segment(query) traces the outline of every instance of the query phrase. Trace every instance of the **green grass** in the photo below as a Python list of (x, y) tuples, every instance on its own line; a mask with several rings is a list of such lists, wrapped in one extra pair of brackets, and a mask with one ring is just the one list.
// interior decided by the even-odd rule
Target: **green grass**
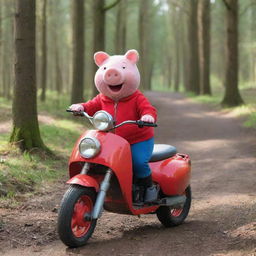
[[(85, 122), (80, 117), (80, 122), (76, 122), (74, 117), (64, 111), (68, 105), (69, 107), (69, 100), (68, 96), (62, 95), (58, 101), (55, 93), (50, 93), (47, 95), (48, 99), (45, 103), (38, 103), (39, 107), (38, 111), (40, 115), (44, 117), (42, 122), (40, 124), (40, 130), (43, 141), (54, 154), (50, 155), (42, 151), (34, 150), (30, 152), (21, 153), (15, 146), (8, 144), (9, 137), (10, 133), (0, 133), (0, 197), (5, 198), (13, 198), (22, 193), (32, 193), (45, 182), (53, 182), (67, 175), (67, 163), (74, 144), (80, 135), (82, 131), (86, 129)], [(11, 120), (11, 102), (4, 99), (0, 98), (0, 106), (2, 113), (6, 113), (6, 115), (0, 115), (0, 123)]]
[[(256, 128), (256, 88), (250, 88), (242, 85), (242, 89), (240, 89), (241, 94), (245, 104), (237, 107), (229, 108), (222, 108), (223, 110), (231, 112), (235, 115), (237, 116), (241, 116), (245, 117), (244, 126), (254, 128)], [(213, 95), (211, 96), (205, 95), (201, 95), (197, 96), (191, 93), (186, 93), (186, 95), (194, 100), (194, 101), (203, 103), (211, 105), (219, 109), (221, 108), (220, 103), (222, 99), (224, 93), (223, 89), (219, 88), (218, 88), (213, 91)]]
[(247, 119), (244, 123), (245, 126), (248, 127), (252, 127), (256, 129), (256, 111), (253, 112), (249, 115)]
[(198, 102), (209, 104), (216, 105), (216, 106), (220, 104), (221, 98), (219, 94), (210, 96), (208, 95), (200, 95), (198, 96), (190, 92), (189, 93), (185, 93), (186, 96), (189, 97)]

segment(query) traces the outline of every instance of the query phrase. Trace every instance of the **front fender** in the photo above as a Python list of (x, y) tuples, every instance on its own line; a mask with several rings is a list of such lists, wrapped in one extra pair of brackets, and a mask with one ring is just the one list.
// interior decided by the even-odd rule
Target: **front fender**
[(99, 185), (97, 181), (92, 177), (88, 175), (83, 174), (79, 174), (75, 176), (73, 176), (69, 181), (68, 179), (67, 184), (75, 184), (80, 185), (86, 187), (91, 187), (95, 188), (96, 192), (100, 191), (99, 190)]

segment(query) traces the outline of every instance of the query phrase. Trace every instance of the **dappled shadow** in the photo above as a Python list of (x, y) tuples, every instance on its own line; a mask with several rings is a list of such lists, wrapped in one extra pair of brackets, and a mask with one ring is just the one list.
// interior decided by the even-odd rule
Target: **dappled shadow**
[[(121, 235), (102, 240), (103, 239), (92, 238), (87, 245), (81, 248), (68, 250), (75, 254), (84, 255), (88, 254), (93, 255), (158, 255), (159, 251), (163, 255), (178, 255), (210, 255), (230, 252), (237, 250), (241, 252), (253, 249), (256, 241), (253, 237), (240, 236), (238, 235), (235, 237), (231, 235), (234, 229), (248, 223), (241, 217), (236, 216), (242, 214), (244, 209), (247, 213), (247, 208), (242, 209), (237, 207), (223, 205), (221, 215), (218, 215), (219, 211), (219, 206), (211, 207), (202, 211), (194, 211), (192, 220), (189, 218), (183, 225), (171, 228), (165, 228), (151, 218), (143, 217), (146, 218), (144, 225), (142, 223), (138, 226), (124, 230)], [(115, 225), (112, 229), (119, 229)]]
[[(158, 109), (159, 126), (155, 131), (155, 139), (156, 143), (164, 143), (171, 144), (177, 147), (178, 152), (189, 154), (192, 161), (192, 187), (195, 182), (196, 190), (199, 193), (205, 192), (222, 194), (229, 193), (235, 193), (237, 192), (246, 194), (252, 192), (255, 186), (255, 179), (256, 171), (255, 167), (256, 163), (256, 131), (254, 130), (242, 127), (238, 118), (235, 118), (222, 111), (217, 110), (204, 104), (195, 103), (179, 94), (149, 92), (148, 94)], [(236, 185), (239, 184), (239, 189)]]

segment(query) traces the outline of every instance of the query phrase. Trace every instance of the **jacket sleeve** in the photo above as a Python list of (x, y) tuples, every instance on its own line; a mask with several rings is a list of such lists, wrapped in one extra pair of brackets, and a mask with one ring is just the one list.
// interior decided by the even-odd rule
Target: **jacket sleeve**
[(86, 112), (91, 116), (98, 111), (102, 109), (101, 104), (100, 95), (98, 95), (91, 100), (85, 103), (81, 103), (81, 104), (84, 108), (85, 112)]
[(152, 106), (148, 99), (141, 93), (138, 97), (137, 102), (137, 109), (140, 116), (140, 117), (147, 114), (152, 116), (155, 120), (156, 122), (157, 118), (157, 113), (156, 109)]

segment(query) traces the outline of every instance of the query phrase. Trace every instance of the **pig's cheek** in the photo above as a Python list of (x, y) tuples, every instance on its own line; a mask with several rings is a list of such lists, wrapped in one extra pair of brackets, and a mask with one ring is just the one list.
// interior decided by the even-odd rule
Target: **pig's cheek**
[(129, 71), (131, 72), (127, 72), (125, 75), (125, 80), (126, 80), (128, 84), (133, 85), (136, 87), (138, 87), (140, 82), (140, 76), (138, 72), (134, 71), (135, 72)]
[(102, 89), (104, 84), (103, 77), (103, 75), (99, 73), (96, 73), (95, 80), (95, 84), (98, 90), (101, 92)]
[(107, 94), (108, 90), (107, 85), (102, 81), (99, 83), (98, 83), (97, 87), (99, 91), (100, 92), (105, 95)]
[(136, 78), (130, 77), (126, 79), (126, 82), (125, 82), (128, 88), (127, 89), (129, 88), (129, 90), (136, 90), (139, 86), (139, 82)]

